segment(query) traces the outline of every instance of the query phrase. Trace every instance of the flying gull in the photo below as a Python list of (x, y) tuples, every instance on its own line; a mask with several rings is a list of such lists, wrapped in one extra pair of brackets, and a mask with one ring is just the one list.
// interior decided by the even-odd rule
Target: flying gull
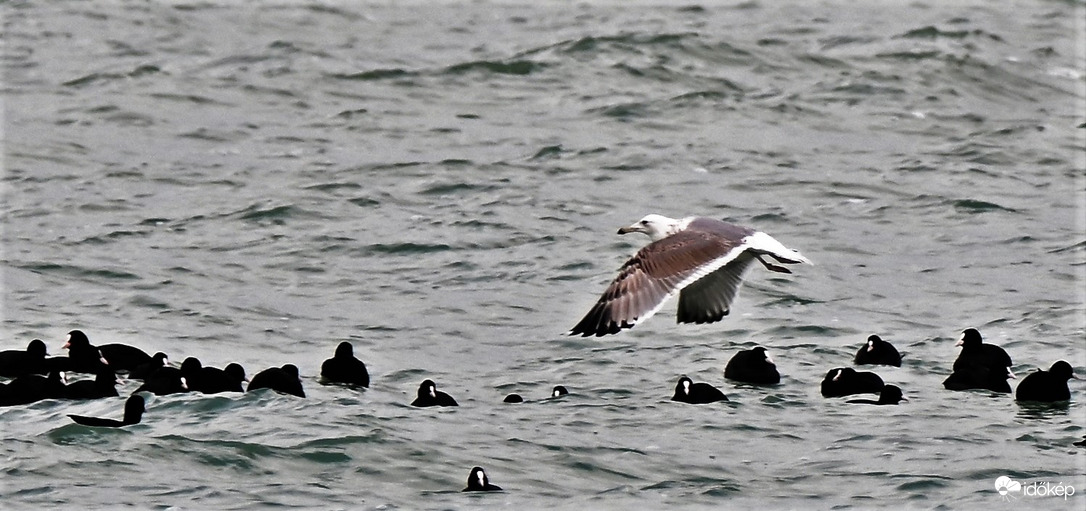
[(679, 294), (677, 323), (714, 323), (727, 315), (741, 283), (744, 271), (756, 260), (773, 272), (792, 273), (788, 268), (766, 261), (766, 255), (783, 264), (811, 263), (797, 251), (787, 248), (766, 233), (710, 218), (694, 217), (674, 219), (650, 213), (635, 224), (619, 229), (618, 234), (637, 232), (647, 234), (652, 242), (640, 250), (622, 266), (618, 274), (584, 318), (570, 331), (569, 335), (602, 336), (630, 328), (654, 315), (670, 297)]

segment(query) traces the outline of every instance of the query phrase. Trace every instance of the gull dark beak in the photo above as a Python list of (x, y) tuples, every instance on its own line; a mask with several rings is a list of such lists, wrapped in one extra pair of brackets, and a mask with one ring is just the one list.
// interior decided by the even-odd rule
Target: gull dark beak
[(619, 229), (618, 228), (617, 234), (622, 235), (632, 232), (635, 232), (635, 229), (629, 226), (625, 227), (623, 227)]

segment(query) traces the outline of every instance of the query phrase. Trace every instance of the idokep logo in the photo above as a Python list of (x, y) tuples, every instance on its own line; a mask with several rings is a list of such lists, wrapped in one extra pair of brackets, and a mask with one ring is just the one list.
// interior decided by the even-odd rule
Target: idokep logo
[(1061, 497), (1065, 500), (1074, 495), (1075, 491), (1074, 487), (1070, 485), (1066, 485), (1061, 482), (1054, 484), (1047, 482), (1033, 482), (1025, 486), (1007, 476), (999, 476), (995, 482), (995, 488), (1003, 501), (1017, 500), (1016, 493), (1026, 497)]
[(997, 478), (995, 482), (995, 487), (1000, 495), (1002, 500), (1009, 502), (1018, 498), (1011, 494), (1021, 492), (1021, 484), (1004, 475)]

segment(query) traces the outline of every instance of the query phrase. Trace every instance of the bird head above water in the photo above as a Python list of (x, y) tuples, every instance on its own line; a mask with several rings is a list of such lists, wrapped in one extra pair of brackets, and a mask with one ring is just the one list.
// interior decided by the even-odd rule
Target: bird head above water
[(683, 375), (678, 382), (676, 389), (677, 394), (681, 392), (682, 395), (689, 395), (691, 387), (693, 383), (691, 379), (687, 376)]
[(960, 346), (964, 348), (969, 348), (981, 345), (982, 343), (982, 338), (978, 330), (970, 328), (963, 331), (959, 340), (956, 344), (956, 346)]
[(1076, 379), (1082, 379), (1073, 373), (1073, 369), (1071, 365), (1065, 361), (1061, 360), (1053, 364), (1049, 370), (1049, 374), (1061, 380)]
[(428, 379), (421, 383), (418, 392), (419, 397), (425, 396), (429, 396), (436, 399), (436, 384), (432, 380)]
[(353, 357), (353, 346), (350, 342), (342, 341), (337, 347), (335, 351), (334, 357), (338, 359), (348, 359)]

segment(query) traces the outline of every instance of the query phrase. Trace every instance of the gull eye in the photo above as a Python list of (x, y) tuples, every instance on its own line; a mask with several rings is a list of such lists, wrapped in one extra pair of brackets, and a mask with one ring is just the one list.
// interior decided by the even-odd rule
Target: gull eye
[(649, 221), (645, 220), (643, 220), (639, 223), (642, 225), (643, 225), (647, 226), (649, 223)]

